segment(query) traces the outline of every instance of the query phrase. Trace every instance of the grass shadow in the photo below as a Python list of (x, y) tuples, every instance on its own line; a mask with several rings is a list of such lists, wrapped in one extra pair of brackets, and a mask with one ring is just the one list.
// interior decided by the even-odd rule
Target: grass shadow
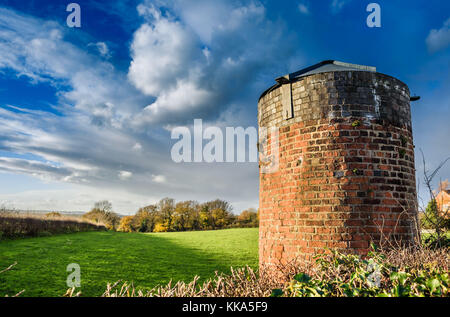
[(17, 261), (18, 265), (13, 270), (0, 274), (0, 296), (13, 295), (22, 290), (26, 290), (23, 296), (60, 296), (67, 290), (66, 279), (70, 272), (66, 272), (67, 264), (76, 263), (81, 266), (81, 290), (84, 296), (100, 296), (104, 291), (108, 282), (113, 283), (119, 280), (128, 281), (143, 289), (150, 289), (158, 284), (166, 284), (171, 280), (176, 281), (180, 280), (189, 281), (196, 275), (200, 275), (203, 280), (213, 276), (215, 271), (228, 272), (231, 266), (241, 267), (247, 264), (257, 268), (257, 229), (238, 229), (210, 232), (151, 234), (107, 232), (89, 232), (0, 242), (0, 268), (6, 267)]

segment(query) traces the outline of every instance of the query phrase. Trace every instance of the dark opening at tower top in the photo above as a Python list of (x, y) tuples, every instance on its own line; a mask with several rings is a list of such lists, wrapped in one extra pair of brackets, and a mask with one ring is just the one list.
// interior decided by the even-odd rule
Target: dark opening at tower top
[(319, 73), (338, 71), (363, 71), (376, 72), (376, 67), (355, 64), (349, 63), (333, 60), (326, 60), (316, 64), (300, 70), (296, 72), (285, 75), (276, 79), (277, 83), (283, 83), (287, 80), (292, 80), (301, 77)]
[(326, 60), (295, 72), (276, 78), (275, 80), (277, 83), (262, 93), (260, 97), (261, 98), (266, 94), (274, 89), (278, 88), (281, 85), (294, 81), (299, 78), (308, 76), (320, 73), (332, 72), (345, 71), (356, 71), (373, 72), (377, 72), (376, 67), (343, 62), (335, 60)]

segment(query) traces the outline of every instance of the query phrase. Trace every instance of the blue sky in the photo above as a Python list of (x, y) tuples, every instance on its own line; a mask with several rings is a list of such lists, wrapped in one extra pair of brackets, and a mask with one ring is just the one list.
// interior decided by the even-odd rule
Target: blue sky
[[(178, 199), (206, 200), (220, 198), (230, 201), (237, 211), (258, 205), (258, 167), (256, 163), (234, 164), (176, 164), (171, 161), (170, 149), (174, 142), (170, 137), (170, 127), (192, 124), (194, 118), (203, 118), (204, 124), (220, 126), (256, 126), (256, 104), (260, 93), (273, 84), (276, 77), (327, 59), (376, 66), (378, 71), (394, 76), (408, 84), (412, 93), (423, 97), (411, 106), (416, 149), (424, 150), (430, 170), (450, 154), (450, 70), (450, 3), (443, 1), (376, 1), (381, 7), (381, 28), (368, 28), (366, 7), (371, 1), (358, 0), (286, 1), (181, 0), (159, 1), (77, 1), (81, 8), (81, 28), (68, 28), (66, 22), (68, 1), (0, 1), (0, 205), (30, 209), (86, 210), (98, 199), (110, 199), (119, 213), (134, 213), (137, 208), (166, 196)], [(422, 162), (417, 151), (418, 182), (422, 180)], [(450, 164), (441, 170), (440, 178), (450, 178)], [(419, 189), (420, 195), (427, 199), (422, 184)]]

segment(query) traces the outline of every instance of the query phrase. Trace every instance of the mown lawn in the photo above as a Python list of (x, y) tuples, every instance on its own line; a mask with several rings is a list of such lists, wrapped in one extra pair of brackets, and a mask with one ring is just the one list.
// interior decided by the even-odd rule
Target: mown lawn
[(229, 272), (230, 267), (242, 267), (246, 265), (256, 268), (258, 264), (258, 229), (230, 229), (217, 231), (146, 234), (137, 233), (95, 232), (78, 233), (26, 239), (0, 241), (0, 271), (17, 261), (18, 263), (12, 270), (0, 274), (0, 296), (13, 295), (22, 290), (26, 290), (23, 296), (61, 296), (67, 290), (66, 279), (70, 272), (66, 272), (67, 264), (78, 263), (81, 268), (81, 289), (83, 296), (100, 296), (104, 291), (108, 282), (113, 283), (119, 280), (132, 282), (143, 289), (150, 289), (156, 285), (179, 280), (190, 281), (197, 274), (204, 280), (213, 276), (215, 271)]

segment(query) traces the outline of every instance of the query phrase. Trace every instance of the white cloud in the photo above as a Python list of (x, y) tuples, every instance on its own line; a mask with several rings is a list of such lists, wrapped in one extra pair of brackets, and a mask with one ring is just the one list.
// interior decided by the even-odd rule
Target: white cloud
[(177, 79), (188, 77), (195, 53), (195, 40), (192, 34), (186, 31), (177, 21), (173, 21), (163, 18), (156, 18), (152, 25), (145, 23), (135, 32), (133, 41), (131, 47), (131, 54), (133, 59), (131, 63), (128, 76), (133, 84), (145, 94), (153, 96), (157, 96), (163, 91), (173, 88), (177, 83)]
[[(194, 33), (198, 35), (202, 42), (208, 45), (210, 44), (213, 38), (213, 34), (217, 28), (226, 23), (233, 8), (232, 1), (186, 0), (176, 0), (172, 2), (172, 6), (178, 16), (180, 16), (185, 23), (192, 29)], [(202, 15), (198, 13), (202, 11)]]
[(0, 157), (0, 171), (7, 172), (13, 171), (19, 173), (26, 174), (30, 174), (43, 180), (50, 180), (53, 176), (62, 177), (68, 177), (71, 173), (69, 169), (62, 167), (55, 166), (55, 165), (48, 162), (42, 162), (17, 158), (12, 158)]
[(309, 8), (306, 3), (302, 3), (302, 2), (298, 4), (298, 8), (299, 12), (306, 15), (310, 14)]
[(120, 171), (118, 175), (118, 177), (122, 180), (126, 180), (130, 179), (133, 175), (133, 173), (128, 171)]
[(99, 54), (103, 57), (107, 59), (111, 58), (112, 55), (106, 43), (104, 42), (99, 42), (95, 43), (89, 43), (88, 46), (92, 46), (95, 47)]
[(172, 89), (163, 91), (162, 92), (154, 103), (146, 107), (143, 112), (136, 121), (138, 123), (165, 121), (167, 117), (172, 117), (172, 120), (176, 122), (183, 116), (191, 111), (194, 111), (201, 107), (214, 107), (214, 93), (203, 88), (198, 87), (195, 82), (186, 80), (177, 82), (177, 86)]
[(333, 0), (331, 4), (331, 12), (334, 14), (339, 13), (345, 5), (346, 5), (352, 0)]
[(444, 49), (448, 46), (450, 45), (450, 18), (448, 18), (440, 29), (432, 29), (426, 39), (426, 43), (429, 51), (431, 52), (435, 52)]
[(132, 148), (134, 151), (138, 151), (138, 152), (142, 150), (142, 145), (138, 142), (134, 144)]
[(158, 183), (166, 183), (167, 181), (165, 176), (163, 175), (152, 175), (152, 178), (153, 182)]

